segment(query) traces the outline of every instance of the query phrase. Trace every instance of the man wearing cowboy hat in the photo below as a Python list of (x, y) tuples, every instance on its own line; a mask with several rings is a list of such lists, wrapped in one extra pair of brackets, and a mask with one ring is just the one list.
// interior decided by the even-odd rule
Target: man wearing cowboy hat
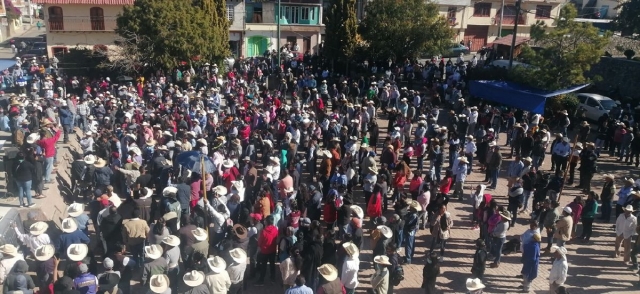
[(163, 256), (163, 250), (161, 246), (157, 244), (153, 244), (148, 246), (145, 246), (144, 250), (147, 261), (144, 263), (143, 271), (140, 282), (142, 286), (147, 286), (152, 278), (153, 275), (160, 273), (166, 273), (168, 264), (167, 260)]
[(72, 244), (89, 244), (90, 240), (82, 231), (78, 230), (78, 226), (76, 222), (73, 218), (65, 218), (61, 224), (61, 229), (62, 233), (55, 244), (57, 253), (61, 253), (61, 258), (67, 258), (66, 251)]
[(29, 234), (22, 234), (15, 223), (11, 225), (15, 232), (19, 240), (26, 245), (30, 252), (34, 252), (40, 246), (52, 244), (50, 237), (47, 233), (48, 227), (49, 227), (47, 223), (39, 221), (30, 226), (29, 230)]
[(215, 256), (207, 259), (207, 263), (211, 271), (205, 278), (205, 283), (209, 289), (209, 293), (216, 294), (223, 294), (228, 293), (231, 283), (230, 277), (226, 269), (227, 265), (223, 258), (219, 256)]
[(11, 244), (5, 244), (0, 246), (0, 253), (2, 254), (2, 258), (0, 261), (0, 284), (4, 283), (7, 276), (11, 271), (16, 263), (20, 260), (24, 261), (23, 255), (19, 253), (17, 248)]
[[(623, 208), (623, 214), (619, 215), (616, 221), (616, 228), (615, 253), (614, 257), (620, 257), (620, 246), (622, 242), (624, 248), (624, 252), (623, 259), (626, 264), (630, 259), (631, 243), (631, 239), (636, 232), (637, 222), (637, 217), (632, 214), (634, 210), (633, 206), (629, 204)], [(633, 191), (631, 197), (637, 194), (640, 194), (638, 191)]]
[(246, 251), (240, 248), (235, 248), (229, 251), (229, 255), (231, 259), (231, 263), (226, 270), (228, 273), (230, 278), (231, 284), (229, 288), (229, 294), (238, 294), (242, 292), (243, 282), (247, 264), (247, 256)]
[(564, 247), (553, 246), (551, 249), (551, 253), (554, 254), (554, 260), (551, 268), (549, 274), (549, 293), (558, 293), (557, 290), (560, 287), (566, 282), (568, 270), (568, 264), (566, 256), (568, 250)]
[(616, 220), (623, 213), (623, 209), (628, 201), (629, 198), (632, 197), (634, 183), (635, 183), (633, 179), (631, 178), (625, 178), (624, 181), (624, 186), (620, 188), (620, 189), (617, 194), (618, 198), (616, 205), (615, 211), (616, 215)]

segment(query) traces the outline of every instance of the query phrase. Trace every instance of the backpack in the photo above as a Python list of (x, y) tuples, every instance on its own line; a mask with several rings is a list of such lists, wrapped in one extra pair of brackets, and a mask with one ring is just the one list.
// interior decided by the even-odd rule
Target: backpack
[(390, 278), (391, 278), (391, 281), (390, 281), (394, 286), (398, 286), (402, 280), (403, 281), (405, 279), (404, 275), (404, 271), (402, 266), (398, 265), (392, 270)]

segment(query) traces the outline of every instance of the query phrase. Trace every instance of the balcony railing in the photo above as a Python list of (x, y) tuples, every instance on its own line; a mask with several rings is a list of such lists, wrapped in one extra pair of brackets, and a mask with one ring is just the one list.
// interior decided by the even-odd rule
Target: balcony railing
[[(516, 17), (514, 16), (504, 16), (502, 20), (502, 24), (505, 25), (514, 25), (516, 21)], [(519, 19), (518, 23), (519, 25), (523, 25), (526, 24), (526, 20), (524, 16), (520, 16)], [(500, 24), (500, 17), (498, 14), (495, 18), (495, 24)]]
[(50, 15), (47, 21), (49, 31), (113, 31), (116, 27), (116, 17), (61, 17), (51, 17)]

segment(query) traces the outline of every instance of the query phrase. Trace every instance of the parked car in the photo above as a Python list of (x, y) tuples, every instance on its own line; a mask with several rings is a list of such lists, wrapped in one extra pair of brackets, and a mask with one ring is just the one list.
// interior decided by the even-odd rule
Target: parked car
[(46, 50), (47, 48), (47, 43), (45, 42), (34, 42), (32, 47), (31, 48), (31, 49), (35, 49)]
[(443, 57), (457, 57), (461, 54), (466, 55), (470, 54), (470, 48), (461, 44), (457, 43), (456, 43), (441, 55), (443, 55)]
[(586, 111), (586, 118), (593, 121), (597, 121), (602, 115), (609, 112), (612, 108), (616, 106), (615, 101), (608, 97), (597, 94), (589, 93), (578, 93), (577, 96), (579, 100), (579, 107), (583, 107)]
[[(492, 61), (489, 65), (494, 67), (498, 67), (508, 69), (509, 65), (509, 60), (505, 60), (504, 59), (500, 60), (496, 60)], [(521, 66), (528, 68), (529, 67), (533, 67), (532, 65), (521, 62), (515, 61), (513, 61), (512, 67)]]
[(44, 49), (32, 49), (28, 50), (23, 53), (20, 53), (20, 57), (23, 59), (37, 57), (39, 57), (47, 55), (47, 52), (46, 48)]

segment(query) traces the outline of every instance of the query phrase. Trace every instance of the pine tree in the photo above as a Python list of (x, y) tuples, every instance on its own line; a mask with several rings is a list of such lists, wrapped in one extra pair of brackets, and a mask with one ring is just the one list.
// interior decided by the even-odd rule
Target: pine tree
[(358, 43), (356, 5), (356, 0), (331, 0), (330, 8), (325, 22), (326, 38), (324, 46), (324, 55), (329, 62), (337, 61), (347, 63), (347, 65), (353, 55)]

